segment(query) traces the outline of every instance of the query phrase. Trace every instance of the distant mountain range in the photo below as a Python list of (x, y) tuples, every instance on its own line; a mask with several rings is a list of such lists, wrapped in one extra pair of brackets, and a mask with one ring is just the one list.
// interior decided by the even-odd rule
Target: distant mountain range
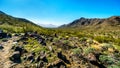
[(38, 24), (41, 26), (47, 28), (57, 28), (58, 26), (51, 24)]
[(72, 22), (71, 23), (60, 26), (60, 28), (70, 27), (74, 28), (81, 27), (86, 27), (93, 26), (91, 27), (95, 26), (93, 27), (100, 26), (120, 26), (120, 16), (112, 16), (112, 17), (100, 19), (98, 18), (92, 18), (90, 19), (82, 17), (79, 19), (75, 20)]
[[(17, 18), (7, 14), (1, 11), (0, 12), (0, 29), (12, 30), (17, 31), (24, 29), (26, 29), (28, 31), (34, 31), (40, 29), (44, 29), (41, 27), (50, 28), (55, 28), (59, 27), (52, 24), (36, 24), (26, 19), (22, 18)], [(101, 18), (86, 18), (82, 17), (79, 19), (77, 19), (72, 22), (71, 23), (60, 26), (59, 28), (79, 28), (90, 27), (94, 28), (93, 27), (97, 28), (95, 27), (105, 27), (112, 26), (110, 28), (114, 26), (116, 27), (116, 26), (120, 27), (120, 16), (112, 16), (112, 17), (100, 19)]]

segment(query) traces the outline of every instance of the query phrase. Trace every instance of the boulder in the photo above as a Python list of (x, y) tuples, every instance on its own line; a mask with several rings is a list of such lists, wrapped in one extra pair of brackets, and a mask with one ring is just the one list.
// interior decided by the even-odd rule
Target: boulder
[(40, 56), (37, 56), (35, 61), (37, 64), (40, 60)]
[(17, 51), (19, 51), (21, 56), (23, 53), (27, 53), (27, 50), (19, 46), (17, 46), (17, 48), (16, 46), (14, 50)]
[(40, 54), (40, 59), (44, 61), (44, 62), (48, 62), (48, 60), (47, 60), (45, 51), (41, 51)]
[(7, 33), (2, 32), (1, 34), (0, 32), (0, 38), (7, 38)]
[(40, 56), (45, 56), (46, 55), (45, 51), (41, 51), (40, 54)]
[(12, 44), (14, 45), (18, 43), (19, 42), (14, 41)]
[(31, 63), (35, 61), (34, 56), (35, 58), (35, 52), (33, 52), (27, 56), (27, 60), (31, 62)]
[(55, 33), (54, 36), (57, 37), (59, 36)]
[(3, 49), (4, 48), (0, 43), (0, 49)]
[(97, 60), (94, 54), (93, 53), (89, 53), (87, 56), (87, 59), (90, 61), (97, 61)]
[(99, 63), (96, 56), (94, 55), (96, 54), (90, 53), (87, 55), (87, 60), (92, 64), (98, 67), (99, 68), (106, 68), (103, 64)]
[(69, 45), (69, 43), (62, 42), (65, 40), (59, 40), (52, 43), (52, 45), (54, 45), (58, 47), (59, 48), (61, 48), (65, 50), (73, 49), (74, 47)]
[(15, 36), (19, 36), (21, 35), (17, 33), (15, 34), (13, 35)]
[(9, 40), (7, 39), (3, 39), (2, 42), (7, 42)]
[(27, 60), (27, 56), (25, 54), (23, 57), (23, 60), (27, 61), (25, 60)]
[(37, 66), (35, 67), (40, 68), (44, 67), (44, 63), (45, 62), (41, 61), (37, 64)]
[(19, 59), (20, 57), (20, 52), (19, 51), (15, 51), (14, 53), (13, 51), (12, 57), (15, 59)]
[(48, 61), (45, 55), (42, 59), (42, 61), (49, 63), (48, 62)]
[(51, 42), (53, 42), (53, 37), (50, 37), (49, 40)]
[(8, 38), (12, 38), (12, 34), (9, 33), (8, 36)]
[(15, 51), (14, 53), (13, 51), (12, 57), (11, 55), (10, 60), (16, 63), (20, 63), (21, 61), (21, 56), (19, 51)]
[(27, 37), (29, 36), (29, 33), (27, 32), (23, 35)]
[(28, 42), (24, 41), (23, 43), (24, 45), (28, 44)]
[(30, 53), (34, 56), (35, 56), (35, 52)]
[(70, 64), (69, 60), (67, 60), (66, 56), (61, 53), (63, 52), (58, 52), (57, 55), (57, 57), (65, 62), (65, 63)]
[(22, 47), (17, 46), (16, 48), (15, 46), (15, 51), (23, 52), (22, 51)]
[(19, 41), (27, 41), (28, 39), (28, 37), (24, 36), (20, 38)]
[(33, 60), (34, 58), (35, 57), (31, 54), (27, 56), (27, 60)]
[(43, 46), (46, 46), (46, 41), (44, 40), (42, 40), (41, 43)]
[(47, 68), (67, 68), (66, 64), (61, 60), (58, 60), (48, 65)]
[(31, 63), (35, 61), (34, 57), (35, 56), (31, 54), (27, 56), (27, 60), (31, 62)]
[(51, 47), (53, 46), (48, 46), (49, 50), (52, 52), (54, 52), (53, 48)]

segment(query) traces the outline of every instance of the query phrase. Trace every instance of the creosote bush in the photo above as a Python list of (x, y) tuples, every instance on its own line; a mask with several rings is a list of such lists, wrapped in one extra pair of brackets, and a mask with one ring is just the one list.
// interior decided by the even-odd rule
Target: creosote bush
[(113, 40), (115, 39), (103, 36), (98, 36), (94, 37), (95, 40), (101, 43), (107, 43), (115, 41)]
[(114, 64), (114, 60), (115, 61), (111, 56), (104, 55), (100, 55), (100, 57), (99, 58), (102, 63), (107, 63), (109, 65)]
[(72, 53), (77, 54), (81, 54), (82, 53), (82, 49), (80, 48), (76, 48), (71, 50), (74, 52)]
[(84, 49), (84, 53), (87, 54), (94, 52), (95, 52), (95, 49), (91, 47), (86, 48)]

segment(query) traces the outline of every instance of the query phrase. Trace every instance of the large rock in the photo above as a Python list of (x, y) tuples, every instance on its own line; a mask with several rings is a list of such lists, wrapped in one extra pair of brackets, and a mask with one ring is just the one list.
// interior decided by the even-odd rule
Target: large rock
[(40, 60), (40, 56), (37, 56), (35, 60), (35, 61), (37, 64)]
[(19, 59), (20, 57), (20, 52), (19, 51), (15, 51), (14, 53), (13, 51), (12, 57), (15, 59)]
[(42, 59), (42, 61), (49, 63), (48, 62), (47, 57), (45, 55)]
[(66, 64), (61, 60), (58, 60), (54, 62), (50, 64), (49, 64), (47, 68), (67, 68)]
[(9, 33), (8, 36), (8, 38), (12, 38), (12, 34)]
[(48, 60), (47, 60), (45, 51), (41, 51), (40, 54), (40, 59), (45, 62), (48, 62)]
[(90, 61), (97, 61), (97, 60), (94, 54), (93, 53), (89, 53), (87, 56), (87, 59)]
[(61, 48), (65, 50), (73, 49), (74, 47), (69, 45), (69, 43), (64, 43), (63, 41), (65, 40), (59, 40), (52, 43), (52, 45), (54, 45), (58, 47), (59, 48)]
[(67, 60), (66, 56), (61, 53), (63, 52), (58, 52), (57, 55), (57, 57), (65, 62), (65, 63), (70, 64), (69, 60)]
[(40, 61), (37, 65), (36, 67), (38, 68), (42, 68), (43, 67), (44, 68), (44, 62), (42, 61)]
[(19, 41), (27, 41), (28, 39), (28, 37), (24, 36), (20, 38)]
[(10, 60), (16, 63), (20, 63), (21, 61), (21, 56), (19, 51), (15, 51), (14, 53), (13, 51), (12, 57), (11, 55)]
[(27, 50), (19, 46), (18, 46), (14, 48), (15, 51), (19, 51), (21, 56), (23, 53), (27, 53)]
[(46, 46), (46, 42), (44, 38), (43, 39), (42, 37), (38, 39), (38, 42), (44, 46)]
[(34, 58), (35, 54), (35, 52), (32, 52), (32, 53), (28, 55), (28, 60), (30, 60)]
[(53, 42), (53, 37), (49, 37), (48, 40), (51, 42)]
[(99, 60), (97, 60), (98, 55), (97, 57), (95, 54), (91, 53), (90, 52), (87, 56), (87, 60), (92, 64), (100, 68), (106, 68), (103, 64), (99, 63)]
[(34, 60), (34, 55), (31, 54), (27, 56), (27, 60), (31, 62), (31, 63), (34, 62), (35, 58)]
[(7, 33), (1, 32), (0, 34), (0, 38), (7, 38)]
[(52, 52), (54, 52), (53, 48), (51, 47), (53, 46), (48, 46), (49, 50)]
[(0, 43), (0, 49), (3, 49), (4, 48)]
[(27, 61), (28, 59), (31, 63), (35, 61), (35, 52), (32, 52), (31, 54), (27, 56)]

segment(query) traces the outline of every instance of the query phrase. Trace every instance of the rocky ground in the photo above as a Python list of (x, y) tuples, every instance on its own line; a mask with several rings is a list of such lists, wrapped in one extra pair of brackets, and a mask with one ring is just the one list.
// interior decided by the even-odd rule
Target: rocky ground
[(14, 37), (7, 39), (4, 43), (2, 40), (1, 44), (3, 48), (3, 49), (0, 50), (0, 68), (9, 68), (12, 64), (12, 63), (9, 59), (9, 58), (11, 54), (10, 50), (11, 50), (13, 43), (14, 40), (18, 40), (17, 39), (16, 37)]
[(66, 36), (64, 37), (56, 35), (54, 36), (50, 36), (42, 34), (38, 34), (36, 32), (34, 33), (17, 34), (12, 36), (14, 37), (7, 39), (8, 41), (1, 40), (0, 57), (0, 68), (119, 68), (120, 66), (120, 52), (117, 46), (111, 43), (100, 43), (95, 40), (91, 38), (85, 37), (77, 38), (79, 37), (70, 36), (72, 37)]

